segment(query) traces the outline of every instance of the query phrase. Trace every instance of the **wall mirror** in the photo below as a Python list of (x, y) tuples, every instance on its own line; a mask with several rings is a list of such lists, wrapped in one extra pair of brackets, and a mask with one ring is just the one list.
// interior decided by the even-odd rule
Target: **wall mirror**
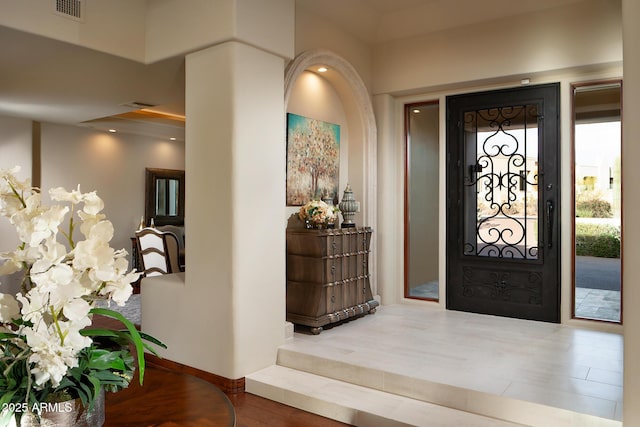
[(149, 226), (152, 218), (156, 226), (169, 225), (184, 225), (185, 197), (185, 174), (184, 170), (159, 169), (155, 168), (146, 168), (145, 201), (145, 224)]

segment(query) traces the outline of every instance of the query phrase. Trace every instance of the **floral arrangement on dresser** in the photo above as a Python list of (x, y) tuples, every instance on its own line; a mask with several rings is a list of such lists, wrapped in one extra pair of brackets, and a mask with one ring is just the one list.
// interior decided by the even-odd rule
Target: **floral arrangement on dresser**
[(331, 228), (333, 227), (338, 216), (339, 209), (335, 205), (330, 205), (321, 200), (311, 200), (301, 207), (297, 216), (305, 223), (306, 228)]
[[(6, 217), (15, 228), (20, 242), (15, 251), (0, 253), (0, 275), (21, 273), (21, 290), (15, 295), (0, 292), (0, 426), (15, 422), (18, 426), (24, 415), (40, 417), (40, 409), (45, 403), (70, 401), (78, 398), (89, 411), (103, 391), (117, 391), (130, 385), (136, 364), (132, 352), (136, 353), (140, 384), (144, 374), (144, 348), (154, 351), (146, 342), (164, 346), (159, 341), (137, 330), (133, 324), (119, 313), (109, 309), (96, 307), (95, 303), (101, 299), (123, 306), (132, 293), (132, 284), (140, 274), (128, 269), (127, 251), (111, 249), (110, 242), (114, 233), (113, 225), (102, 212), (105, 205), (95, 192), (81, 193), (80, 188), (70, 191), (58, 187), (49, 191), (49, 198), (57, 204), (43, 205), (40, 190), (31, 186), (29, 180), (21, 181), (16, 176), (19, 171), (17, 167), (10, 170), (0, 170), (0, 215)], [(124, 325), (122, 330), (91, 328), (94, 313), (119, 320)]]

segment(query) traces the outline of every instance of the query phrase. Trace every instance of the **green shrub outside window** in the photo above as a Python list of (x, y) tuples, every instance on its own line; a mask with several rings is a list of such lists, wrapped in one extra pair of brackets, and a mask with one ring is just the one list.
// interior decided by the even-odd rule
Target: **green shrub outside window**
[(576, 223), (575, 229), (576, 231), (576, 255), (583, 256), (589, 256), (611, 258), (620, 258), (620, 252), (621, 232), (618, 226), (607, 224)]

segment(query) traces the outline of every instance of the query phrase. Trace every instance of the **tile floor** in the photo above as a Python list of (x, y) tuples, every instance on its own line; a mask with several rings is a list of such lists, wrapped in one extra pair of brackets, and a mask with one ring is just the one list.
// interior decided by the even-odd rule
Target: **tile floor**
[[(619, 291), (595, 289), (583, 288), (576, 288), (576, 317), (588, 319), (593, 319), (617, 322), (620, 321), (621, 294)], [(438, 299), (439, 298), (438, 282), (430, 282), (410, 289), (410, 297)]]
[(620, 420), (622, 415), (623, 336), (619, 334), (595, 331), (563, 325), (458, 312), (422, 306), (392, 305), (379, 307), (377, 314), (362, 317), (326, 330), (316, 336), (305, 334), (303, 330), (294, 334), (293, 340), (282, 347), (289, 351), (309, 352), (366, 368), (381, 369), (387, 372), (546, 405), (613, 420)]
[(591, 319), (604, 320), (618, 322), (620, 321), (621, 295), (620, 291), (606, 290), (583, 288), (576, 288), (576, 317)]

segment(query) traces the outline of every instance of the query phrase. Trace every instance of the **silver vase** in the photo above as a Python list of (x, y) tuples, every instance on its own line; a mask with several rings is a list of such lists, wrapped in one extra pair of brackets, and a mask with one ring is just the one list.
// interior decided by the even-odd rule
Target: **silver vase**
[(355, 215), (360, 209), (360, 205), (358, 201), (356, 201), (353, 195), (353, 191), (348, 183), (344, 192), (342, 200), (338, 206), (343, 217), (343, 221), (341, 225), (342, 228), (348, 228), (355, 227), (356, 225), (353, 219)]
[(31, 412), (24, 413), (20, 421), (20, 427), (102, 427), (105, 421), (105, 394), (102, 390), (94, 402), (94, 406), (91, 411), (84, 407), (80, 399), (63, 402), (43, 404), (43, 410), (40, 417)]

